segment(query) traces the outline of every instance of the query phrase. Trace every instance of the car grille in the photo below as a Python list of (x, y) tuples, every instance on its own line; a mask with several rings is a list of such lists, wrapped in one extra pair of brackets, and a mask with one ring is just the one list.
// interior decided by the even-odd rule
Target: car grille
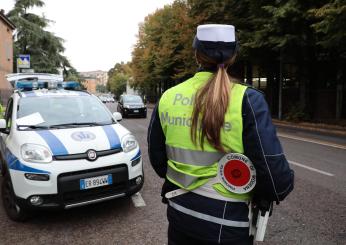
[[(63, 155), (53, 156), (53, 160), (58, 160), (56, 161), (63, 160), (72, 160), (87, 159), (88, 161), (88, 156), (86, 152), (85, 153), (73, 154)], [(108, 150), (100, 151), (96, 151), (97, 157), (101, 157), (114, 154), (121, 152), (122, 152), (122, 148), (117, 148)]]

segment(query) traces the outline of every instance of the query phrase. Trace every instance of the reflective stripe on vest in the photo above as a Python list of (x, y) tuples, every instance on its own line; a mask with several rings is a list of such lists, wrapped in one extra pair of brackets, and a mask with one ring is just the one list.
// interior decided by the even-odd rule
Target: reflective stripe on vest
[(198, 179), (198, 177), (187, 175), (188, 174), (178, 172), (174, 170), (168, 165), (167, 168), (167, 175), (166, 173), (167, 178), (171, 181), (177, 182), (182, 185), (183, 185), (183, 187), (187, 189), (192, 183)]
[(166, 149), (167, 157), (172, 160), (178, 162), (196, 166), (207, 166), (211, 165), (211, 164), (219, 161), (224, 155), (223, 153), (217, 152), (208, 152), (195, 150), (191, 150), (179, 148), (167, 145), (166, 144)]
[(194, 217), (200, 219), (222, 225), (226, 226), (235, 227), (245, 228), (249, 227), (249, 222), (243, 221), (236, 221), (228, 220), (216, 217), (198, 212), (184, 207), (169, 200), (169, 205), (173, 208), (181, 212)]

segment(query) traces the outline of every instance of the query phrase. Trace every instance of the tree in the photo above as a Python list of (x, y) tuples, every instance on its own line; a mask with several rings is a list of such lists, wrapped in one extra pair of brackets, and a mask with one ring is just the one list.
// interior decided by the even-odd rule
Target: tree
[[(291, 108), (294, 114), (299, 109), (304, 118), (313, 118), (320, 113), (316, 109), (317, 105), (324, 106), (325, 115), (335, 113), (327, 107), (327, 103), (321, 103), (318, 98), (323, 96), (323, 90), (328, 89), (328, 95), (334, 89), (336, 100), (336, 118), (346, 117), (346, 110), (342, 108), (344, 99), (346, 56), (346, 0), (245, 0), (241, 1), (231, 0), (218, 1), (210, 0), (177, 0), (172, 4), (164, 7), (147, 16), (139, 28), (138, 40), (132, 54), (132, 64), (134, 84), (143, 90), (148, 95), (159, 96), (162, 91), (184, 80), (195, 72), (196, 67), (191, 46), (196, 27), (201, 24), (233, 24), (236, 28), (236, 35), (240, 44), (240, 48), (236, 62), (231, 68), (232, 75), (251, 84), (254, 78), (264, 78), (265, 86), (264, 90), (271, 109), (272, 113), (281, 115), (281, 109), (279, 97), (286, 101), (282, 106), (283, 112), (288, 112)], [(324, 102), (329, 102), (332, 96)]]
[(107, 91), (107, 87), (105, 85), (101, 84), (97, 84), (96, 87), (96, 91), (100, 93), (106, 93)]
[(123, 94), (126, 90), (126, 86), (128, 79), (128, 78), (125, 74), (121, 73), (118, 73), (116, 74), (110, 78), (109, 83), (108, 81), (110, 90), (116, 97), (117, 98), (119, 98), (121, 94)]
[(8, 18), (17, 26), (16, 39), (14, 45), (14, 55), (17, 56), (20, 54), (31, 54), (31, 67), (37, 72), (54, 73), (58, 73), (58, 69), (61, 68), (65, 69), (72, 68), (66, 57), (61, 54), (64, 52), (63, 40), (45, 29), (51, 21), (43, 16), (42, 17), (28, 11), (34, 7), (43, 7), (45, 3), (41, 0), (16, 0), (14, 8), (8, 14)]
[(346, 51), (346, 2), (343, 0), (334, 0), (325, 4), (319, 8), (314, 8), (309, 11), (313, 18), (317, 20), (312, 26), (312, 27), (316, 33), (317, 39), (317, 45), (323, 50), (322, 52), (327, 59), (333, 64), (336, 83), (336, 119), (340, 119), (342, 115), (343, 95), (342, 97), (343, 90), (346, 85), (345, 83)]
[(131, 77), (132, 70), (131, 69), (129, 63), (126, 64), (122, 62), (120, 63), (116, 63), (114, 67), (113, 68), (109, 70), (108, 75), (107, 89), (113, 93), (118, 99), (122, 93), (123, 94), (126, 90), (127, 83), (128, 83)]
[(182, 81), (193, 74), (196, 69), (196, 64), (193, 58), (194, 54), (191, 48), (194, 33), (193, 31), (191, 19), (188, 15), (188, 8), (185, 1), (175, 1), (172, 5), (168, 5), (161, 9), (146, 17), (144, 22), (140, 25), (139, 30), (138, 41), (132, 53), (133, 84), (149, 97), (157, 96), (164, 90), (178, 82)]

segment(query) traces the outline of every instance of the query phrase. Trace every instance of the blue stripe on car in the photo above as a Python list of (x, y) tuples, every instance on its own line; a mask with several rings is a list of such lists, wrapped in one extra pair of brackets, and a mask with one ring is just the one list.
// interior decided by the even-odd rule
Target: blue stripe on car
[(105, 132), (105, 133), (107, 136), (110, 146), (111, 149), (121, 148), (120, 140), (114, 128), (110, 125), (105, 125), (107, 126), (102, 126), (102, 127)]
[(130, 160), (132, 161), (138, 159), (141, 155), (141, 151), (139, 150), (135, 156)]
[(20, 171), (26, 172), (35, 173), (50, 174), (51, 173), (43, 170), (40, 170), (35, 168), (31, 168), (31, 167), (25, 165), (18, 160), (15, 160), (9, 167), (10, 169)]
[(47, 130), (39, 130), (37, 131), (36, 131), (46, 142), (50, 148), (54, 156), (63, 155), (67, 155), (68, 153), (68, 152), (65, 147), (62, 143), (54, 134)]
[(38, 169), (27, 166), (19, 161), (17, 157), (14, 154), (13, 155), (7, 147), (6, 152), (6, 162), (8, 165), (9, 169), (26, 172), (35, 173), (50, 174), (50, 172), (43, 170)]

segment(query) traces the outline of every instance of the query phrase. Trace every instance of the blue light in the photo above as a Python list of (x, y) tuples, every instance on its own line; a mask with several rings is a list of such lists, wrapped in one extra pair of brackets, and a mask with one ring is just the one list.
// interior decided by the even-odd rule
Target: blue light
[(78, 82), (74, 81), (65, 81), (64, 83), (63, 81), (62, 87), (66, 90), (79, 90), (80, 88), (80, 84)]
[(34, 80), (19, 80), (21, 81), (16, 81), (15, 86), (16, 89), (23, 91), (28, 91), (36, 89), (59, 89), (63, 88), (63, 86), (62, 82), (58, 81), (44, 81), (38, 80), (40, 81)]
[(36, 89), (40, 86), (39, 85), (37, 81), (21, 80), (23, 81), (17, 81), (15, 84), (15, 88), (19, 90), (27, 91), (35, 89)]

